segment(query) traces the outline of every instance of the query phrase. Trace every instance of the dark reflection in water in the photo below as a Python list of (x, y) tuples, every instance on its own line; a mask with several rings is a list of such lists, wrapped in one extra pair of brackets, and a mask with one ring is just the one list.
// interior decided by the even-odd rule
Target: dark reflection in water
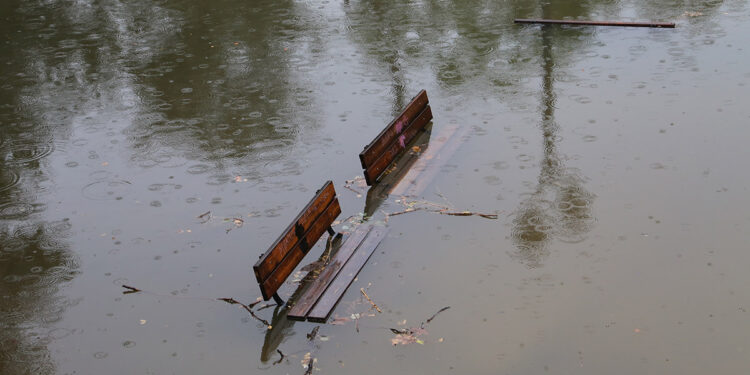
[(64, 81), (74, 85), (79, 76), (72, 71), (64, 72), (69, 57), (55, 55), (55, 50), (64, 43), (51, 38), (57, 31), (43, 20), (54, 18), (58, 9), (52, 4), (41, 6), (32, 1), (9, 1), (0, 3), (0, 13), (4, 19), (0, 24), (0, 33), (3, 41), (0, 45), (0, 171), (0, 374), (52, 374), (57, 371), (47, 344), (71, 334), (70, 330), (54, 328), (54, 324), (62, 319), (66, 310), (73, 302), (59, 292), (61, 288), (74, 278), (79, 267), (76, 256), (69, 247), (68, 240), (71, 230), (69, 219), (47, 219), (47, 197), (54, 186), (49, 166), (49, 157), (68, 135), (70, 114), (65, 111), (77, 103), (76, 98), (56, 95), (55, 87)]
[(55, 374), (54, 364), (47, 347), (51, 341), (70, 335), (71, 331), (61, 328), (52, 328), (52, 325), (62, 319), (66, 309), (72, 302), (67, 298), (59, 294), (60, 287), (74, 278), (78, 268), (76, 257), (72, 254), (65, 241), (71, 227), (67, 220), (55, 222), (44, 222), (14, 226), (5, 222), (0, 225), (0, 241), (3, 245), (0, 251), (0, 322), (0, 374)]
[(47, 221), (42, 217), (46, 208), (43, 197), (49, 186), (49, 178), (46, 163), (55, 134), (51, 129), (15, 121), (24, 118), (23, 110), (18, 110), (13, 106), (6, 106), (0, 110), (0, 137), (3, 141), (0, 147), (0, 167), (2, 179), (0, 183), (0, 349), (0, 374), (54, 374), (54, 363), (46, 346), (53, 340), (71, 333), (63, 329), (52, 329), (52, 324), (62, 319), (64, 312), (71, 302), (65, 297), (58, 294), (60, 287), (74, 278), (78, 268), (76, 257), (71, 251), (67, 243), (71, 228), (69, 220)]
[[(218, 3), (172, 3), (165, 5), (167, 35), (157, 32), (144, 35), (121, 33), (117, 37), (125, 43), (140, 41), (146, 46), (168, 42), (146, 61), (129, 60), (126, 71), (137, 84), (135, 91), (140, 104), (136, 120), (127, 130), (134, 152), (134, 158), (143, 166), (160, 164), (162, 159), (171, 157), (170, 152), (199, 161), (189, 172), (204, 173), (210, 167), (216, 175), (215, 183), (227, 182), (231, 175), (219, 172), (240, 161), (243, 176), (255, 181), (281, 174), (300, 174), (303, 167), (293, 160), (277, 165), (295, 142), (317, 126), (315, 100), (305, 74), (315, 68), (325, 46), (312, 17), (306, 16), (301, 6), (291, 1), (261, 1), (257, 2), (228, 4)], [(154, 22), (145, 19), (144, 24), (162, 30), (165, 20)], [(145, 16), (151, 14), (150, 7), (140, 6), (139, 11)]]
[[(568, 242), (578, 242), (584, 240), (595, 220), (591, 211), (595, 195), (584, 188), (585, 177), (578, 170), (564, 166), (564, 156), (559, 154), (557, 149), (559, 126), (555, 120), (556, 92), (554, 88), (555, 70), (566, 67), (565, 61), (575, 57), (578, 47), (594, 39), (595, 28), (540, 26), (542, 68), (541, 125), (544, 151), (536, 187), (520, 204), (513, 220), (512, 237), (517, 249), (513, 254), (516, 259), (532, 268), (541, 267), (549, 252), (549, 245), (552, 239)], [(619, 2), (575, 1), (541, 2), (538, 8), (525, 16), (538, 16), (549, 19), (576, 18), (590, 19), (594, 10), (607, 14), (616, 12), (627, 5)], [(642, 19), (660, 19), (665, 9), (663, 4), (634, 4), (636, 12)], [(692, 55), (680, 56), (675, 57), (681, 67), (694, 66)], [(701, 11), (714, 12), (721, 0), (700, 5)], [(675, 2), (671, 9), (692, 8), (685, 2)]]
[(520, 81), (522, 77), (511, 71), (490, 71), (488, 67), (498, 68), (505, 64), (528, 63), (527, 59), (519, 58), (524, 43), (528, 42), (523, 35), (513, 31), (500, 15), (530, 12), (534, 6), (527, 1), (493, 2), (489, 1), (433, 2), (422, 3), (357, 1), (345, 5), (344, 9), (351, 24), (357, 26), (346, 28), (351, 40), (358, 45), (370, 61), (377, 61), (379, 71), (366, 73), (380, 78), (387, 77), (392, 81), (390, 94), (394, 99), (393, 108), (395, 112), (404, 105), (404, 93), (416, 92), (419, 88), (405, 72), (424, 65), (429, 68), (440, 85), (447, 90), (454, 90), (466, 84), (473, 84), (476, 91), (488, 85), (503, 89)]
[(65, 329), (52, 329), (52, 324), (60, 320), (71, 302), (65, 297), (58, 294), (61, 286), (74, 278), (78, 268), (76, 257), (71, 251), (67, 242), (71, 227), (69, 220), (47, 221), (42, 217), (46, 208), (43, 197), (49, 186), (49, 177), (46, 164), (57, 130), (31, 125), (36, 119), (29, 117), (29, 123), (18, 121), (27, 117), (21, 106), (5, 106), (0, 111), (0, 139), (4, 140), (0, 146), (0, 167), (2, 179), (0, 183), (0, 349), (0, 374), (51, 374), (56, 371), (47, 346), (51, 341), (71, 333)]
[[(521, 202), (513, 220), (512, 237), (517, 249), (512, 255), (517, 259), (531, 268), (542, 267), (545, 258), (549, 255), (549, 243), (554, 238), (564, 241), (581, 242), (595, 220), (590, 210), (595, 196), (584, 188), (584, 178), (579, 171), (565, 166), (562, 157), (557, 150), (559, 126), (555, 120), (556, 93), (554, 89), (556, 58), (552, 48), (562, 45), (574, 50), (569, 44), (578, 42), (583, 37), (591, 37), (576, 29), (565, 30), (558, 27), (543, 26), (541, 30), (542, 66), (543, 67), (541, 104), (542, 116), (540, 127), (543, 135), (543, 156), (540, 166), (540, 172), (535, 189)], [(560, 18), (549, 10), (549, 5), (545, 3), (542, 7), (543, 18)], [(585, 12), (583, 9), (567, 9), (567, 11)]]

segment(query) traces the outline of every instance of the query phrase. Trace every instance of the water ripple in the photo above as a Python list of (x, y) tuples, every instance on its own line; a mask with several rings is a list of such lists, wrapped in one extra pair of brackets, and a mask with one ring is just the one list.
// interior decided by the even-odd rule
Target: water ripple
[(29, 142), (18, 144), (11, 144), (6, 157), (8, 162), (12, 164), (24, 164), (39, 160), (51, 154), (54, 150), (54, 143), (51, 141), (40, 143), (29, 141)]
[(83, 196), (88, 199), (95, 200), (121, 200), (123, 196), (131, 188), (131, 183), (125, 180), (100, 180), (88, 184), (81, 189)]
[(8, 169), (0, 170), (0, 191), (4, 191), (9, 189), (18, 184), (19, 180), (19, 175), (15, 171)]

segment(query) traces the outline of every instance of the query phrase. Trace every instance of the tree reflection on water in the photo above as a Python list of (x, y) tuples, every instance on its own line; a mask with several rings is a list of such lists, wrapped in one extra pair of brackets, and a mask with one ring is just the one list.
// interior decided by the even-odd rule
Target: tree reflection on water
[[(578, 170), (566, 167), (564, 161), (557, 148), (559, 126), (555, 120), (556, 93), (554, 89), (556, 60), (553, 50), (557, 46), (563, 45), (567, 47), (569, 43), (578, 43), (581, 36), (588, 36), (578, 29), (564, 30), (558, 27), (541, 26), (540, 30), (542, 47), (542, 91), (540, 108), (542, 112), (540, 127), (543, 135), (543, 155), (536, 187), (520, 204), (513, 220), (512, 238), (517, 249), (512, 256), (531, 268), (542, 267), (545, 258), (549, 255), (549, 244), (553, 238), (569, 242), (582, 241), (594, 221), (591, 209), (595, 196), (584, 188), (585, 179)], [(549, 4), (543, 3), (542, 8), (543, 18), (554, 18), (549, 9)]]

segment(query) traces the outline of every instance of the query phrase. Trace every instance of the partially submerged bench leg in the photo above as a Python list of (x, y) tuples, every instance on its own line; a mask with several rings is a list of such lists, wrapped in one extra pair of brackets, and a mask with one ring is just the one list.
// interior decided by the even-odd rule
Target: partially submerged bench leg
[(279, 293), (274, 293), (272, 297), (276, 303), (279, 307), (283, 306), (285, 303), (283, 299), (277, 294)]

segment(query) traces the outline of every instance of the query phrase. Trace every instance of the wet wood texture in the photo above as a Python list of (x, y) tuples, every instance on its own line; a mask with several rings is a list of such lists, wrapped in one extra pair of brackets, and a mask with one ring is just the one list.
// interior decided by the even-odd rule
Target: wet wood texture
[(372, 185), (375, 181), (398, 156), (416, 136), (432, 118), (431, 107), (428, 105), (423, 110), (408, 126), (382, 154), (365, 170), (364, 174), (368, 185)]
[(389, 230), (385, 227), (373, 227), (364, 240), (340, 271), (335, 280), (331, 283), (307, 316), (308, 321), (317, 322), (325, 322), (328, 318), (342, 296), (377, 247), (386, 235)]
[(325, 268), (313, 282), (309, 286), (305, 291), (303, 295), (298, 298), (288, 313), (288, 318), (295, 320), (305, 320), (308, 313), (333, 281), (340, 271), (360, 245), (372, 228), (372, 226), (368, 226), (362, 225), (355, 230), (344, 242)]
[[(391, 154), (386, 151), (394, 149), (394, 144), (403, 149), (412, 139), (417, 133), (416, 131), (406, 134), (407, 129), (411, 129), (414, 124), (423, 114), (428, 116), (427, 120), (419, 126), (419, 130), (432, 119), (431, 111), (424, 112), (428, 102), (428, 98), (425, 90), (421, 90), (412, 100), (402, 112), (369, 144), (364, 149), (359, 155), (362, 167), (366, 172), (366, 178), (368, 185), (372, 185), (380, 174), (375, 175), (375, 171), (370, 168), (377, 162), (381, 174), (395, 156), (386, 156), (385, 160), (381, 157)], [(385, 167), (381, 165), (386, 161)], [(368, 179), (368, 171), (370, 176)]]
[(575, 20), (562, 20), (540, 19), (515, 19), (514, 23), (535, 24), (551, 24), (574, 25), (610, 26), (635, 27), (667, 28), (674, 28), (676, 23), (656, 22), (632, 22), (610, 21), (597, 21)]
[(315, 196), (266, 252), (262, 255), (253, 268), (264, 299), (268, 300), (272, 296), (311, 248), (341, 212), (332, 181), (327, 181)]

